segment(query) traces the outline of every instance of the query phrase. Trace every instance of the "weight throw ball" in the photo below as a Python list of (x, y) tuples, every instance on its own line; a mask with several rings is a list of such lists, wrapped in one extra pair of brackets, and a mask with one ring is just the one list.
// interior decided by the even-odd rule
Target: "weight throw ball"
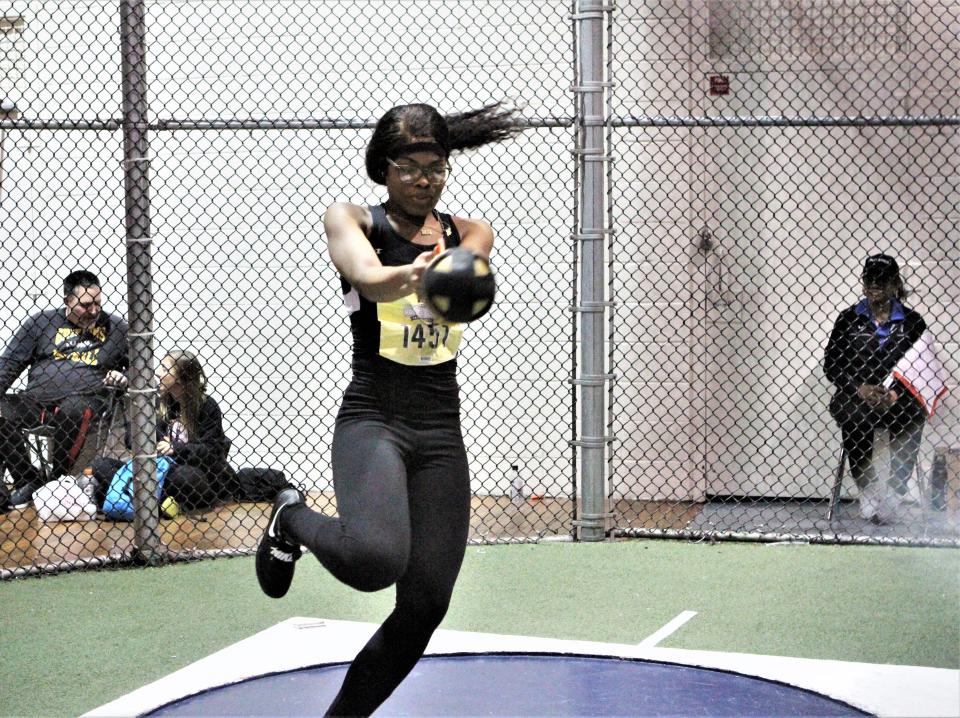
[(463, 248), (453, 248), (440, 253), (424, 271), (422, 278), (422, 294), (427, 304), (436, 316), (450, 322), (470, 322), (483, 316), (492, 306), (496, 288), (496, 282), (488, 261), (470, 250)]

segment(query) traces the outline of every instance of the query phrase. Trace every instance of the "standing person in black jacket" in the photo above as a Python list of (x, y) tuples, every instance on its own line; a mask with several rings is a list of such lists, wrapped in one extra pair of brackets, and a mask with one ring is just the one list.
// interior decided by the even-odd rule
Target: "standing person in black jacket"
[[(103, 298), (99, 279), (92, 272), (81, 270), (69, 273), (63, 280), (63, 308), (46, 310), (30, 316), (20, 327), (0, 357), (0, 493), (3, 494), (3, 471), (7, 469), (14, 484), (11, 496), (0, 496), (0, 512), (10, 507), (27, 505), (40, 482), (39, 470), (33, 466), (22, 430), (46, 421), (53, 429), (51, 478), (62, 476), (76, 459), (86, 440), (91, 423), (103, 412), (108, 402), (106, 387), (126, 388), (127, 379), (123, 372), (128, 363), (127, 324), (120, 318), (102, 311)], [(26, 389), (18, 393), (8, 394), (10, 387), (26, 369), (28, 373)]]
[[(186, 510), (203, 509), (231, 498), (236, 490), (236, 475), (227, 462), (230, 443), (224, 434), (221, 409), (215, 399), (206, 393), (206, 378), (199, 360), (190, 351), (172, 350), (163, 359), (157, 372), (158, 389), (157, 456), (168, 456), (175, 464), (167, 473), (164, 494)], [(102, 457), (92, 464), (101, 499), (111, 478), (124, 462)]]
[(860, 490), (860, 512), (862, 517), (880, 524), (895, 519), (896, 497), (877, 480), (872, 461), (875, 430), (885, 427), (889, 433), (893, 490), (902, 495), (916, 462), (926, 415), (922, 405), (896, 381), (886, 389), (885, 384), (897, 363), (923, 334), (926, 324), (919, 314), (902, 303), (906, 295), (896, 259), (883, 253), (867, 257), (862, 272), (863, 297), (857, 304), (844, 310), (836, 320), (825, 352), (824, 367), (826, 377), (837, 387), (829, 406), (831, 414), (839, 425), (852, 476)]
[(493, 229), (485, 220), (453, 216), (436, 210), (449, 174), (450, 153), (509, 138), (519, 129), (511, 113), (495, 105), (446, 118), (430, 105), (393, 107), (379, 120), (366, 150), (367, 176), (387, 189), (387, 202), (372, 207), (340, 202), (327, 208), (324, 224), (331, 259), (339, 272), (353, 336), (352, 380), (345, 392), (334, 428), (331, 463), (339, 517), (327, 516), (311, 509), (295, 487), (280, 491), (257, 554), (256, 572), (263, 592), (277, 599), (288, 591), (303, 544), (337, 579), (360, 591), (375, 591), (396, 585), (395, 608), (353, 661), (327, 715), (367, 716), (385, 701), (418, 661), (447, 610), (467, 544), (470, 509), (470, 475), (460, 422), (460, 403), (456, 356), (464, 326), (433, 315), (418, 296), (422, 276), (438, 246), (463, 248), (488, 258), (494, 243)]

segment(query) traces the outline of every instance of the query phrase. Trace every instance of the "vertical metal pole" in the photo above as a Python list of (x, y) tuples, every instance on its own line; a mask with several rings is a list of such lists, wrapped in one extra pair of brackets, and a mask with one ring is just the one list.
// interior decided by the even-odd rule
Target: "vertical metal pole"
[[(616, 308), (617, 302), (615, 232), (612, 222), (614, 214), (614, 193), (613, 158), (614, 139), (611, 119), (613, 115), (614, 61), (615, 56), (614, 41), (614, 6), (612, 0), (606, 16), (605, 79), (609, 88), (606, 97), (604, 139), (606, 151), (609, 155), (605, 168), (606, 191), (605, 220), (608, 233), (606, 245), (607, 286), (606, 295), (608, 301), (606, 358), (609, 381), (606, 386), (606, 428), (609, 437), (613, 439), (615, 406), (614, 383), (616, 379)], [(605, 447), (607, 473), (604, 487), (607, 504), (605, 508), (611, 519), (606, 531), (616, 528), (615, 500), (611, 492), (616, 454), (614, 443), (610, 440)]]
[[(0, 128), (0, 203), (2, 203), (3, 195), (3, 171), (4, 147), (6, 132), (5, 128)], [(0, 120), (4, 120), (7, 119), (6, 114), (0, 114)]]
[[(580, 501), (579, 492), (580, 480), (579, 463), (582, 459), (577, 443), (579, 429), (578, 422), (579, 411), (578, 396), (579, 388), (574, 382), (579, 372), (578, 355), (579, 340), (578, 329), (579, 314), (571, 311), (571, 423), (570, 427), (571, 437), (571, 537), (576, 540), (579, 529)], [(579, 22), (577, 18), (577, 0), (571, 0), (571, 30), (573, 91), (579, 89)], [(575, 238), (579, 231), (580, 214), (579, 209), (582, 165), (579, 161), (579, 155), (575, 155), (572, 195), (573, 199), (571, 211), (571, 240)], [(572, 290), (571, 297), (571, 307), (577, 307), (579, 300), (579, 278), (580, 244), (576, 241), (571, 241)], [(580, 152), (583, 143), (582, 129), (577, 121), (572, 124), (575, 152)], [(574, 94), (571, 116), (577, 119), (582, 113), (579, 94)]]
[(147, 124), (148, 105), (147, 100), (145, 6), (144, 0), (120, 0), (122, 70), (125, 213), (131, 395), (130, 409), (135, 493), (134, 500), (135, 557), (149, 561), (159, 556), (158, 515), (156, 493), (156, 422), (153, 380), (153, 337), (150, 190)]
[(580, 385), (581, 435), (577, 443), (581, 448), (581, 482), (582, 510), (579, 517), (580, 537), (582, 541), (599, 541), (605, 538), (608, 518), (605, 473), (605, 451), (608, 440), (605, 436), (606, 381), (605, 366), (605, 283), (604, 240), (606, 236), (604, 179), (607, 157), (604, 139), (604, 0), (581, 0), (577, 14), (580, 30), (580, 85), (577, 89), (581, 96), (579, 121), (582, 128), (582, 145), (579, 151), (582, 173), (579, 231), (578, 237), (581, 249), (580, 302), (578, 306), (581, 330), (581, 375), (575, 382)]

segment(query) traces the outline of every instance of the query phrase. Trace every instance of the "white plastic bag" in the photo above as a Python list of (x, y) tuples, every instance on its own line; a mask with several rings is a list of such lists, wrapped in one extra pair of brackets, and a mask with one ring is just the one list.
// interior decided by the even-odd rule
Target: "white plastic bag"
[(88, 520), (95, 518), (97, 511), (96, 503), (77, 483), (73, 476), (65, 476), (59, 479), (46, 483), (34, 492), (33, 500), (39, 519), (44, 522), (50, 522)]

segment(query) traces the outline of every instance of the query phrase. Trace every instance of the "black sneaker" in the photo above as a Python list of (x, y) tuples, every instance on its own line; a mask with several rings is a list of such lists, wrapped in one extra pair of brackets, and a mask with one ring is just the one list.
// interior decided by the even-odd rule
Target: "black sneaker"
[(10, 502), (10, 496), (8, 491), (0, 484), (0, 514), (4, 514), (12, 508), (12, 504)]
[(277, 494), (268, 524), (259, 545), (256, 557), (256, 574), (261, 588), (267, 596), (279, 599), (286, 594), (292, 582), (295, 561), (302, 555), (301, 546), (289, 543), (283, 539), (279, 531), (278, 520), (281, 511), (289, 506), (305, 503), (305, 499), (302, 493), (294, 487), (289, 487), (282, 490)]
[(34, 492), (42, 485), (38, 482), (31, 481), (14, 490), (10, 495), (9, 502), (12, 507), (16, 509), (20, 509), (25, 508), (31, 504)]

